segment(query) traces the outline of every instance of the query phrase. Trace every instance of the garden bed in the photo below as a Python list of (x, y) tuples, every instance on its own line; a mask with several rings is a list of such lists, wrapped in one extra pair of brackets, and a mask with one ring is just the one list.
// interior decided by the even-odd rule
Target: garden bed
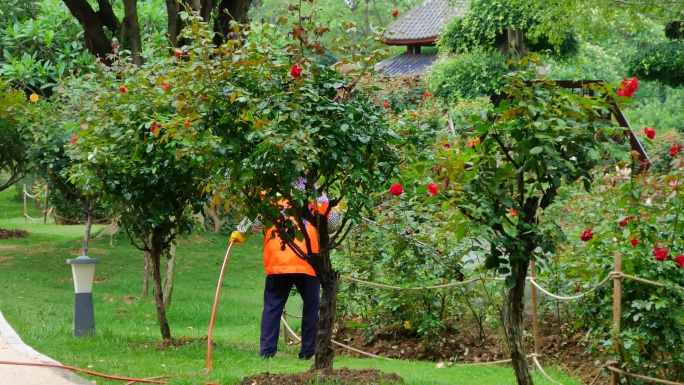
[(24, 238), (28, 236), (29, 234), (27, 231), (16, 229), (9, 230), (0, 228), (0, 240), (8, 239), (13, 238)]

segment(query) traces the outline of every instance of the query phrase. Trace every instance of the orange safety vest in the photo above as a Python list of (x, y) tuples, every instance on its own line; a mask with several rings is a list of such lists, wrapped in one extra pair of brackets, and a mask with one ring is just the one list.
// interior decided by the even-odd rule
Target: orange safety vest
[[(282, 241), (278, 235), (275, 226), (266, 230), (263, 244), (264, 264), (266, 275), (279, 274), (302, 273), (312, 276), (317, 276), (309, 263), (298, 256), (290, 247), (286, 245), (284, 250), (281, 249), (282, 245)], [(307, 233), (312, 245), (312, 251), (316, 254), (319, 250), (317, 229), (307, 222), (306, 227)], [(315, 207), (321, 215), (327, 209), (328, 203), (320, 204), (317, 203)], [(295, 244), (303, 250), (307, 251), (305, 242), (302, 238), (302, 241), (295, 240)], [(282, 200), (277, 203), (284, 207), (290, 206), (287, 201)], [(313, 204), (309, 206), (313, 209)]]

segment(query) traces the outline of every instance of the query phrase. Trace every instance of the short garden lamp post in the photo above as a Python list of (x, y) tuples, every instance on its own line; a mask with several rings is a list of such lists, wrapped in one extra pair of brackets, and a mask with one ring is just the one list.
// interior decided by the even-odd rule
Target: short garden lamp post
[(92, 259), (86, 256), (80, 256), (75, 259), (68, 259), (66, 263), (71, 264), (75, 289), (74, 312), (73, 332), (75, 337), (80, 337), (95, 334), (95, 325), (92, 289), (94, 277), (95, 265), (101, 261), (98, 259)]

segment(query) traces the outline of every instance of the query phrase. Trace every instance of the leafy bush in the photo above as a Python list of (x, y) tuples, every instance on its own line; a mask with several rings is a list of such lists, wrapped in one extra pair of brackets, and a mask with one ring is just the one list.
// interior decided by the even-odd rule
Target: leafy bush
[[(510, 28), (518, 30), (528, 30), (534, 23), (534, 13), (531, 8), (526, 9), (519, 6), (511, 6), (510, 2), (499, 0), (471, 0), (469, 4), (469, 10), (463, 18), (457, 18), (445, 28), (439, 42), (440, 48), (444, 51), (452, 53), (470, 52), (480, 50), (493, 51), (507, 46), (507, 30)], [(539, 52), (550, 50), (557, 56), (571, 56), (577, 53), (579, 48), (579, 41), (577, 35), (572, 31), (568, 31), (560, 42), (554, 44), (544, 35), (532, 37), (525, 36), (525, 44), (530, 50)]]
[(630, 74), (645, 80), (656, 80), (673, 87), (684, 85), (684, 42), (680, 41), (672, 41), (664, 43), (651, 44), (641, 48), (630, 59), (627, 66)]
[(508, 71), (505, 58), (498, 53), (477, 51), (479, 52), (466, 53), (444, 58), (434, 65), (427, 77), (430, 91), (436, 96), (443, 97), (450, 105), (462, 100), (468, 100), (483, 96), (489, 97), (500, 92), (505, 82), (503, 77)]
[[(575, 203), (563, 205), (577, 225), (569, 243), (563, 246), (564, 252), (573, 247), (582, 256), (574, 263), (568, 263), (568, 269), (580, 268), (585, 271), (594, 271), (592, 280), (595, 284), (613, 269), (613, 252), (621, 252), (623, 261), (623, 272), (663, 284), (663, 288), (627, 279), (623, 279), (621, 329), (620, 336), (612, 336), (612, 285), (605, 285), (578, 305), (575, 310), (579, 321), (577, 326), (587, 326), (594, 351), (603, 351), (619, 360), (633, 372), (680, 382), (684, 371), (684, 353), (681, 348), (684, 325), (680, 322), (684, 317), (684, 268), (674, 257), (684, 253), (684, 248), (679, 241), (684, 234), (681, 224), (683, 160), (681, 151), (672, 156), (668, 155), (671, 170), (670, 174), (642, 174), (632, 177), (622, 173), (612, 172), (604, 174), (595, 194), (579, 194)], [(579, 233), (589, 229), (594, 234), (584, 247), (579, 246)], [(656, 260), (656, 250), (667, 253), (666, 261)], [(615, 349), (615, 342), (619, 342), (620, 350)], [(618, 164), (622, 169), (628, 165)]]
[(622, 77), (622, 62), (620, 58), (600, 45), (590, 43), (586, 43), (581, 46), (579, 54), (571, 58), (561, 61), (551, 61), (551, 66), (548, 74), (548, 78), (563, 80), (587, 79), (594, 80), (605, 80), (611, 82), (618, 82)]

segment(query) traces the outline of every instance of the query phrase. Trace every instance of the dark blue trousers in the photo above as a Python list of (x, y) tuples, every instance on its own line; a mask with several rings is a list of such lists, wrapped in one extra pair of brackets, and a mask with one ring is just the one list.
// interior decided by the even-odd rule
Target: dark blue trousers
[(302, 345), (298, 357), (308, 359), (314, 355), (318, 318), (318, 310), (320, 298), (320, 284), (318, 278), (305, 274), (296, 273), (294, 274), (274, 274), (266, 276), (264, 295), (264, 307), (262, 315), (261, 324), (260, 355), (264, 357), (270, 357), (276, 354), (280, 327), (280, 318), (293, 285), (295, 285), (303, 300), (302, 327)]

